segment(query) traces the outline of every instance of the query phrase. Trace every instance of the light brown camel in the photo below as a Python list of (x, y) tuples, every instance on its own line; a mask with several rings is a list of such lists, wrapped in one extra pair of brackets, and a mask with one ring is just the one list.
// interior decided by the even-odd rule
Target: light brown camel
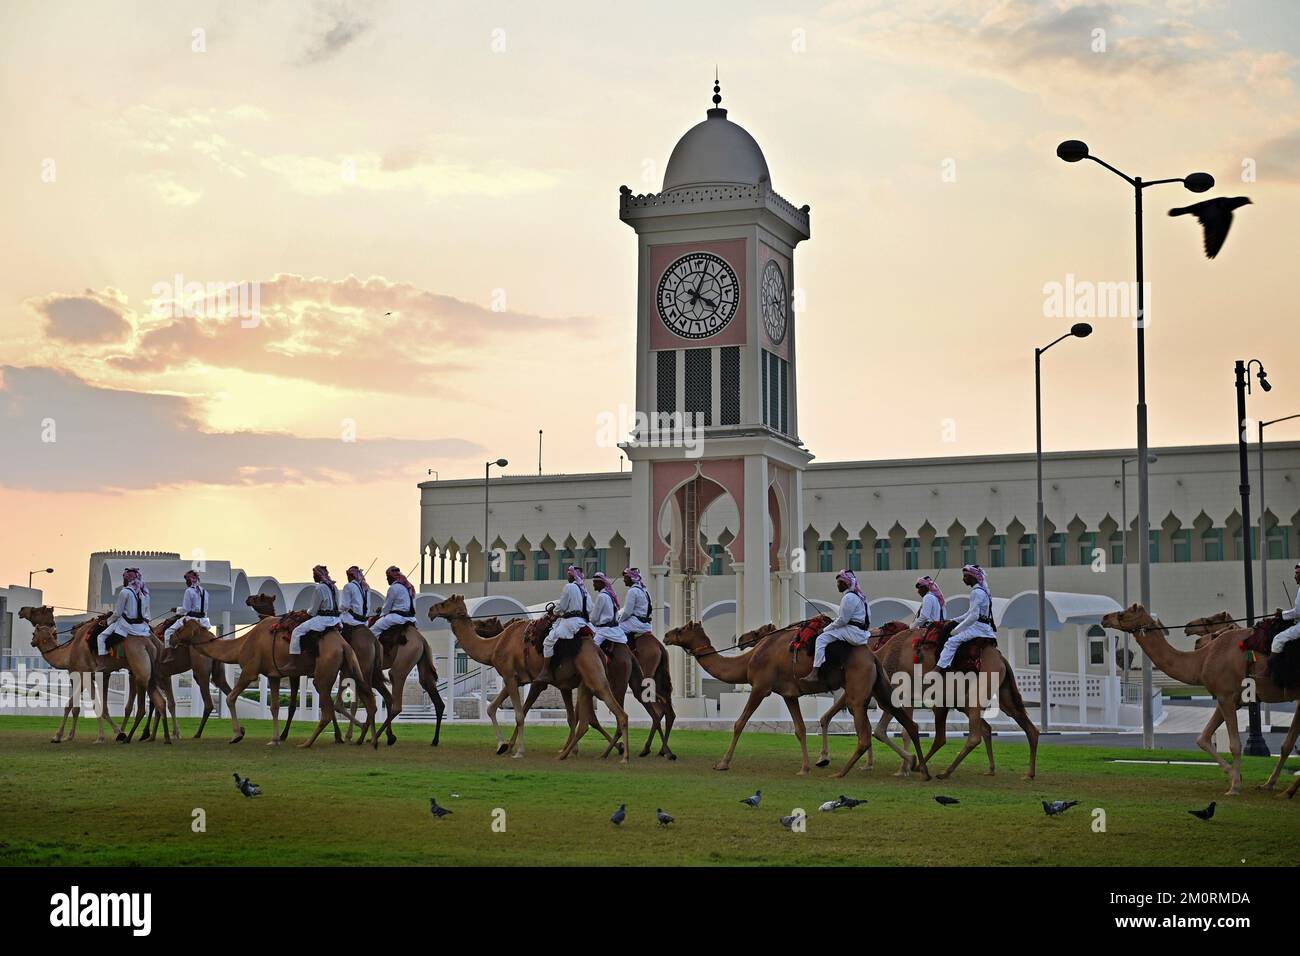
[[(928, 762), (946, 743), (946, 720), (951, 709), (960, 710), (971, 724), (966, 741), (984, 742), (989, 765), (984, 775), (993, 776), (996, 771), (991, 727), (982, 716), (983, 705), (977, 680), (972, 694), (970, 675), (954, 673), (952, 680), (933, 683), (935, 736), (925, 758)], [(1025, 733), (1029, 749), (1029, 768), (1022, 779), (1033, 780), (1036, 775), (1036, 755), (1040, 732), (1030, 719), (1016, 683), (1012, 667), (996, 647), (986, 646), (981, 653), (980, 673), (991, 673), (991, 677), (983, 679), (987, 688), (997, 687), (998, 707), (1019, 725)], [(916, 685), (910, 699), (927, 697), (925, 676), (936, 670), (939, 650), (934, 644), (922, 645), (922, 661), (916, 664), (913, 640), (921, 635), (920, 631), (910, 628), (895, 634), (874, 652), (892, 687), (899, 680), (899, 674), (905, 675), (906, 686)], [(827, 762), (828, 733), (830, 721), (846, 704), (842, 693), (820, 719), (822, 747), (817, 766), (825, 766)], [(892, 746), (887, 730), (892, 718), (888, 711), (881, 716), (873, 735)], [(949, 690), (972, 703), (961, 707), (942, 706), (938, 703)], [(948, 768), (937, 775), (941, 780), (951, 775), (972, 747), (968, 746)], [(905, 708), (910, 717), (914, 711), (910, 705)], [(873, 763), (869, 750), (868, 770)], [(996, 662), (996, 667), (990, 669), (990, 662)]]
[(222, 663), (234, 663), (240, 665), (240, 674), (227, 699), (230, 708), (233, 735), (231, 743), (242, 741), (245, 731), (239, 724), (236, 707), (240, 695), (262, 675), (268, 676), (272, 706), (272, 746), (279, 745), (279, 688), (282, 677), (312, 676), (320, 708), (320, 718), (310, 738), (297, 746), (310, 747), (334, 717), (334, 706), (331, 697), (334, 685), (341, 672), (356, 677), (358, 690), (367, 711), (367, 725), (373, 729), (375, 720), (375, 705), (373, 692), (367, 692), (368, 681), (351, 649), (336, 627), (316, 634), (316, 654), (290, 655), (287, 642), (281, 634), (272, 632), (278, 618), (263, 618), (238, 637), (219, 639), (188, 621), (173, 638), (174, 646), (189, 646), (192, 651)]
[[(368, 675), (360, 694), (356, 692), (356, 688), (342, 685), (334, 702), (334, 716), (331, 721), (335, 743), (345, 742), (337, 721), (337, 712), (342, 708), (348, 713), (349, 725), (346, 741), (351, 743), (356, 721), (357, 707), (367, 689), (379, 692), (386, 707), (391, 706), (391, 697), (382, 673), (381, 655), (377, 640), (368, 627), (341, 628), (345, 640), (352, 649), (362, 674)], [(277, 616), (274, 595), (257, 594), (247, 596), (245, 603), (263, 619)], [(287, 739), (299, 699), (302, 675), (290, 676), (289, 708), (284, 727), (279, 736), (282, 742)], [(374, 728), (368, 723), (363, 725), (361, 735), (356, 742), (359, 746), (365, 742), (366, 733)], [(389, 744), (396, 739), (390, 734)]]
[[(72, 652), (77, 648), (76, 637), (60, 645), (51, 607), (27, 607), (20, 608), (19, 616), (34, 625), (32, 644), (52, 668), (67, 671), (81, 681), (75, 682), (64, 711), (61, 723), (51, 743), (74, 740), (81, 709), (81, 689), (77, 684), (88, 679), (92, 710), (97, 717), (98, 735), (95, 743), (105, 743), (103, 722), (106, 718), (115, 735), (121, 734), (121, 729), (113, 720), (107, 706), (108, 676), (111, 672), (125, 667), (125, 660), (117, 657), (100, 658), (94, 654), (91, 671), (80, 670), (85, 664), (84, 658), (73, 661)], [(102, 675), (99, 702), (96, 703), (95, 674)], [(70, 714), (72, 719), (71, 731), (65, 739), (63, 735)]]
[(1230, 612), (1225, 610), (1209, 616), (1193, 619), (1184, 628), (1184, 633), (1190, 636), (1196, 636), (1194, 648), (1199, 649), (1233, 626), (1233, 620)]
[[(170, 656), (163, 656), (163, 638), (166, 630), (177, 618), (172, 617), (153, 627), (154, 636), (158, 642), (159, 657), (157, 666), (160, 689), (166, 699), (172, 726), (172, 735), (181, 740), (174, 696), (172, 692), (171, 677), (192, 670), (192, 686), (202, 697), (204, 708), (200, 723), (192, 739), (200, 739), (210, 715), (215, 710), (209, 684), (215, 684), (223, 694), (229, 694), (231, 688), (225, 676), (224, 667), (216, 666), (210, 659), (197, 654), (191, 654), (188, 648), (172, 647)], [(157, 736), (156, 726), (147, 722), (141, 741)], [(156, 714), (151, 708), (150, 721)]]
[(914, 742), (923, 778), (929, 779), (914, 722), (890, 701), (890, 691), (883, 672), (868, 647), (847, 645), (843, 662), (837, 668), (828, 663), (824, 672), (833, 684), (810, 684), (799, 679), (811, 672), (811, 657), (802, 653), (797, 656), (790, 651), (789, 644), (798, 631), (798, 625), (774, 630), (761, 639), (752, 649), (738, 655), (725, 657), (714, 649), (701, 623), (692, 621), (667, 632), (664, 641), (666, 645), (682, 647), (711, 676), (726, 683), (752, 685), (749, 698), (733, 729), (733, 738), (725, 756), (714, 766), (715, 770), (728, 770), (739, 739), (748, 721), (759, 704), (773, 692), (782, 697), (791, 716), (802, 754), (801, 776), (810, 772), (805, 726), (799, 705), (799, 697), (808, 693), (817, 693), (843, 686), (847, 694), (857, 733), (857, 749), (836, 776), (844, 777), (867, 749), (871, 731), (867, 709), (873, 695), (887, 712), (893, 712)]
[[(82, 622), (73, 629), (71, 641), (64, 645), (58, 645), (52, 607), (20, 608), (20, 616), (34, 624), (33, 644), (52, 665), (79, 674), (104, 673), (100, 705), (96, 712), (100, 721), (97, 743), (104, 740), (102, 721), (105, 717), (115, 730), (117, 742), (129, 743), (145, 714), (142, 706), (134, 724), (126, 732), (126, 719), (119, 728), (108, 714), (107, 697), (107, 676), (109, 672), (125, 668), (129, 673), (129, 699), (137, 695), (142, 701), (147, 698), (159, 709), (165, 708), (165, 699), (157, 683), (155, 671), (157, 650), (152, 637), (125, 637), (120, 645), (123, 656), (109, 655), (101, 657), (87, 637), (104, 615)], [(170, 744), (170, 730), (164, 725), (165, 742)]]
[[(1104, 626), (1126, 631), (1132, 635), (1156, 667), (1177, 680), (1193, 686), (1204, 686), (1216, 700), (1216, 708), (1197, 740), (1198, 746), (1213, 757), (1230, 780), (1227, 795), (1239, 795), (1241, 788), (1241, 745), (1236, 711), (1243, 705), (1243, 690), (1253, 685), (1255, 701), (1273, 703), (1297, 700), (1300, 690), (1278, 688), (1268, 676), (1264, 657), (1252, 665), (1238, 644), (1251, 634), (1251, 629), (1238, 627), (1222, 633), (1201, 647), (1190, 652), (1171, 647), (1165, 636), (1167, 629), (1139, 604), (1134, 603), (1127, 609), (1107, 614), (1101, 621)], [(1300, 732), (1300, 710), (1298, 706), (1281, 749), (1278, 762), (1269, 778), (1259, 789), (1273, 790)], [(1223, 723), (1227, 725), (1232, 762), (1231, 766), (1220, 756), (1213, 744), (1213, 733)]]
[[(527, 711), (518, 691), (521, 686), (530, 684), (529, 707), (546, 685), (534, 682), (534, 677), (544, 669), (543, 655), (524, 636), (529, 622), (521, 619), (509, 622), (498, 636), (490, 638), (479, 637), (467, 612), (463, 595), (453, 595), (429, 608), (430, 620), (446, 619), (457, 640), (472, 660), (495, 668), (504, 686), (487, 710), (498, 741), (498, 754), (504, 754), (517, 744), (514, 756), (521, 759), (524, 754), (524, 720)], [(571, 645), (572, 655), (553, 661), (554, 684), (565, 697), (566, 709), (571, 715), (570, 735), (558, 757), (563, 760), (572, 753), (590, 725), (610, 739), (595, 719), (594, 708), (573, 707), (569, 696), (574, 688), (583, 686), (604, 702), (616, 719), (617, 732), (613, 740), (627, 740), (627, 715), (620, 701), (615, 698), (608, 679), (603, 656), (589, 636), (562, 642)], [(511, 700), (515, 716), (515, 732), (508, 744), (504, 741), (495, 716), (497, 708), (507, 697)], [(621, 747), (621, 764), (628, 764), (628, 746)]]

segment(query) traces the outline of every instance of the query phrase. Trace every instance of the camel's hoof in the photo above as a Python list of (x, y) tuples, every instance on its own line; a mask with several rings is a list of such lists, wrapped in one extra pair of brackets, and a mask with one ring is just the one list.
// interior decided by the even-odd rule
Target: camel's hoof
[(267, 747), (278, 747), (281, 741), (278, 739), (273, 739), (267, 743)]
[(729, 770), (729, 765), (715, 764), (713, 768), (716, 771), (725, 771)]
[(54, 744), (59, 744), (62, 742), (60, 738), (56, 737), (52, 738), (51, 738), (50, 742)]
[(1256, 785), (1256, 789), (1263, 791), (1272, 791), (1275, 785), (1271, 782), (1267, 782)]
[[(638, 756), (643, 758), (649, 755), (650, 751), (648, 749), (639, 753)], [(661, 753), (660, 756), (664, 756)]]
[(239, 743), (244, 739), (246, 731), (241, 728), (237, 735), (228, 742), (233, 745)]
[(1035, 779), (1035, 775), (1031, 773), (1027, 773), (1021, 777), (1022, 781), (1031, 781)]
[(306, 749), (311, 746), (311, 742), (304, 742), (296, 745), (296, 749)]
[(173, 741), (170, 739), (165, 739), (164, 741), (164, 745), (168, 745), (168, 746), (172, 745)]
[(795, 776), (807, 776), (810, 774), (810, 770), (808, 768), (804, 768), (797, 772)]
[(619, 743), (617, 747), (620, 756), (625, 756), (625, 748), (623, 744)]
[(676, 753), (668, 753), (667, 756), (669, 760), (674, 761), (678, 759)]
[(1225, 796), (1240, 796), (1240, 789), (1238, 788), (1236, 789), (1231, 789), (1225, 792)]
[(508, 744), (503, 742), (499, 744), (495, 754), (499, 755), (503, 755), (507, 752), (509, 748)]
[(116, 737), (115, 740), (120, 743), (122, 742), (126, 742), (127, 739), (125, 733), (119, 732)]
[(942, 771), (936, 775), (936, 779), (944, 780), (948, 779), (950, 775), (948, 771)]
[(830, 762), (829, 757), (825, 757), (818, 759), (814, 765), (819, 768), (823, 768), (829, 766)]
[(995, 770), (989, 769), (984, 772), (983, 776), (991, 777), (995, 776)]

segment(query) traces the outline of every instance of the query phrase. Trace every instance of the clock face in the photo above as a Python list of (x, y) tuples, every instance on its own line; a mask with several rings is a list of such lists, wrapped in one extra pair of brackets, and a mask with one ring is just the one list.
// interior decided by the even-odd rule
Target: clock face
[(769, 260), (763, 270), (760, 286), (761, 305), (760, 310), (765, 329), (773, 344), (779, 344), (786, 334), (788, 301), (785, 282), (781, 269), (775, 260)]
[(661, 321), (674, 333), (685, 338), (700, 339), (712, 336), (726, 327), (736, 315), (741, 290), (736, 274), (726, 260), (708, 252), (692, 252), (677, 259), (665, 270), (658, 284), (657, 305)]

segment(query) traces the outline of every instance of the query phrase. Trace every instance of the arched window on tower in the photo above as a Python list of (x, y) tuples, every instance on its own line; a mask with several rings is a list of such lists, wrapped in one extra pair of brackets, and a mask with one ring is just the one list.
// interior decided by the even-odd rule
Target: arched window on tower
[(914, 537), (904, 538), (904, 566), (905, 570), (915, 570), (919, 569), (920, 560), (919, 557), (919, 539)]
[(888, 539), (877, 539), (874, 545), (875, 571), (888, 571), (890, 568), (890, 556), (889, 551), (890, 545)]
[(846, 543), (846, 565), (848, 569), (855, 572), (862, 571), (861, 541), (857, 540), (851, 540)]
[(818, 570), (821, 572), (829, 572), (833, 570), (833, 545), (831, 541), (827, 540), (823, 540), (818, 542)]

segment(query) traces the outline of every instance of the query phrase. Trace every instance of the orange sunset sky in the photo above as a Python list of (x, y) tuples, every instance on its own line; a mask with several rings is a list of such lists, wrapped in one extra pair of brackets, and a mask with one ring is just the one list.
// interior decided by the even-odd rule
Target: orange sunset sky
[[(1132, 194), (1095, 164), (1066, 165), (1053, 156), (1057, 141), (1080, 137), (1111, 164), (1149, 179), (1212, 172), (1216, 195), (1250, 195), (1219, 258), (1205, 260), (1196, 223), (1164, 213), (1196, 199), (1175, 184), (1147, 192), (1147, 276), (1152, 291), (1148, 370), (1152, 445), (1233, 441), (1233, 359), (1261, 357), (1276, 388), (1252, 397), (1251, 414), (1272, 418), (1300, 411), (1300, 355), (1295, 332), (1296, 223), (1300, 220), (1300, 9), (1294, 2), (941, 0), (748, 3), (8, 2), (0, 6), (0, 220), (4, 233), (0, 351), (0, 583), (25, 583), (28, 569), (55, 566), (40, 582), (58, 605), (84, 603), (87, 552), (112, 547), (194, 550), (282, 580), (305, 580), (313, 563), (409, 566), (418, 559), (418, 480), (481, 475), (484, 458), (506, 456), (514, 473), (536, 472), (536, 430), (544, 428), (546, 471), (617, 470), (618, 450), (597, 445), (597, 416), (632, 400), (637, 245), (617, 216), (618, 186), (655, 192), (675, 140), (705, 115), (716, 63), (729, 116), (759, 140), (779, 194), (812, 208), (812, 238), (797, 251), (801, 437), (820, 460), (1032, 451), (1033, 352), (1072, 321), (1043, 316), (1046, 284), (1132, 280)], [(1133, 445), (1134, 351), (1130, 321), (1113, 317), (1046, 358), (1045, 443), (1049, 450)], [(190, 282), (260, 282), (262, 323), (250, 329), (229, 315), (174, 316), (160, 307), (176, 275)], [(1270, 439), (1300, 438), (1296, 421), (1273, 429)]]

